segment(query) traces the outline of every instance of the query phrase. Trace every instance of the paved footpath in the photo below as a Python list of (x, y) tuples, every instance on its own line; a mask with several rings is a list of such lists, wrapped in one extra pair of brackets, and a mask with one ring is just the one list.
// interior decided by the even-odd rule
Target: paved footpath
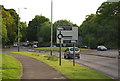
[(8, 54), (16, 58), (22, 63), (23, 67), (23, 77), (22, 75), (21, 79), (65, 79), (65, 77), (63, 75), (56, 71), (48, 65), (40, 61), (33, 58), (32, 58), (25, 56), (17, 54), (7, 53)]

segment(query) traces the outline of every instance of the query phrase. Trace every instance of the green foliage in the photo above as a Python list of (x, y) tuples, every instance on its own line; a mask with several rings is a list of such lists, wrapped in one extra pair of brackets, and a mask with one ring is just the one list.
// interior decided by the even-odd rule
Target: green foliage
[[(2, 13), (2, 17), (0, 19), (1, 19), (0, 22), (2, 22), (2, 42), (3, 46), (7, 44), (12, 44), (12, 43), (17, 41), (18, 37), (17, 33), (18, 35), (18, 21), (20, 21), (19, 15), (18, 15), (14, 9), (5, 9), (4, 6), (1, 6)], [(27, 26), (26, 23), (21, 22), (20, 29), (21, 29), (20, 33), (21, 31), (20, 36), (22, 40), (25, 40), (26, 38), (26, 32), (25, 34)]]
[(27, 40), (27, 24), (24, 22), (20, 22), (20, 31), (22, 38), (21, 36), (21, 41), (23, 41), (23, 42)]
[[(49, 22), (49, 19), (44, 16), (40, 15), (41, 16), (37, 15), (36, 15), (34, 19), (31, 19), (33, 20), (29, 22), (27, 30), (27, 36), (28, 40), (33, 41), (39, 40), (38, 39), (38, 35), (39, 37), (38, 32), (41, 32), (41, 24), (43, 27), (43, 23), (48, 22)], [(49, 26), (47, 25), (46, 25), (47, 27)], [(44, 25), (45, 25), (45, 24), (44, 23)]]
[(41, 24), (41, 27), (38, 31), (38, 37), (44, 38), (43, 39), (43, 41), (46, 42), (50, 42), (50, 33), (51, 35), (50, 31), (51, 27), (50, 29), (50, 22), (43, 22), (45, 23)]
[(52, 44), (49, 42), (41, 42), (37, 44), (39, 45), (37, 46), (44, 47), (48, 47)]
[(16, 24), (15, 26), (16, 22), (15, 24), (13, 17), (10, 12), (9, 9), (5, 9), (2, 5), (2, 39), (3, 45), (13, 43), (15, 41), (16, 35)]
[(6, 26), (3, 21), (2, 28), (2, 42), (3, 46), (7, 43), (9, 39), (8, 39)]
[(2, 8), (0, 4), (0, 44), (2, 41)]
[(118, 5), (117, 1), (116, 3), (111, 3), (105, 2), (97, 9), (96, 14), (87, 15), (85, 20), (79, 28), (79, 35), (81, 35), (83, 40), (82, 43), (83, 45), (87, 45), (92, 48), (96, 48), (99, 45), (105, 45), (109, 48), (117, 48), (117, 39), (118, 41), (117, 37), (118, 39), (117, 34), (117, 21), (116, 23), (117, 19)]

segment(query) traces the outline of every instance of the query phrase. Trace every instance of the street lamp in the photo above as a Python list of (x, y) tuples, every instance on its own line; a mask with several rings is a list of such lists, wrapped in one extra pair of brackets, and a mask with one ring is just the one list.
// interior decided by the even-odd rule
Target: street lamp
[(52, 49), (53, 43), (53, 26), (52, 22), (53, 16), (53, 0), (51, 0), (51, 50), (50, 54), (52, 57), (52, 55), (53, 47)]
[[(18, 48), (18, 53), (20, 49), (19, 50), (20, 44), (20, 18), (18, 17), (18, 46), (17, 44)], [(20, 14), (20, 9), (28, 9), (26, 8), (18, 8), (18, 16)]]

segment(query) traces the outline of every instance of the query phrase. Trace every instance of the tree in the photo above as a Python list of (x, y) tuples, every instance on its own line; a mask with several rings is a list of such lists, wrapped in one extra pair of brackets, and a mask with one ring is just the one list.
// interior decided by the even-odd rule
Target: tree
[(8, 39), (6, 26), (4, 20), (3, 22), (2, 13), (3, 9), (2, 11), (3, 6), (0, 6), (0, 31), (1, 29), (0, 34), (0, 42), (2, 42), (3, 46), (8, 42)]
[(43, 23), (48, 21), (49, 23), (49, 19), (44, 16), (40, 15), (41, 16), (37, 15), (36, 15), (34, 19), (31, 19), (33, 20), (29, 22), (27, 30), (27, 39), (31, 41), (37, 41), (38, 39), (37, 35), (38, 33), (38, 28), (40, 32), (41, 26)]
[(14, 25), (12, 29), (15, 36), (14, 42), (16, 42), (18, 38), (17, 33), (18, 35), (18, 20), (20, 23), (20, 17), (19, 16), (14, 9), (7, 9), (8, 13), (9, 12), (13, 19)]
[[(111, 3), (105, 2), (97, 9), (96, 14), (87, 15), (87, 16), (85, 20), (82, 24), (79, 29), (79, 31), (82, 31), (78, 34), (82, 36), (83, 40), (83, 44), (86, 45), (87, 45), (87, 42), (84, 41), (89, 41), (90, 43), (91, 48), (96, 48), (97, 45), (105, 45), (109, 48), (117, 48), (117, 22), (116, 24), (117, 17), (116, 13), (118, 12), (118, 5), (117, 1), (116, 3)], [(94, 41), (92, 42), (91, 41)]]
[(50, 22), (43, 22), (45, 23), (41, 24), (41, 27), (38, 33), (38, 37), (43, 38), (43, 41), (46, 42), (50, 42), (51, 33), (50, 32)]
[(17, 37), (17, 29), (18, 25), (17, 27), (18, 21), (18, 19), (19, 17), (14, 9), (5, 9), (4, 6), (0, 6), (2, 7), (2, 29), (3, 27), (2, 31), (3, 29), (3, 34), (1, 35), (3, 35), (2, 39), (3, 39), (4, 44), (11, 44), (16, 41)]
[(3, 47), (9, 40), (7, 34), (7, 30), (4, 22), (2, 24), (2, 41)]
[(27, 41), (27, 27), (28, 27), (26, 23), (27, 22), (20, 22), (20, 28), (21, 40), (21, 41), (25, 42), (23, 41)]
[(15, 24), (13, 19), (9, 12), (3, 7), (2, 10), (3, 23), (4, 25), (3, 24), (4, 29), (3, 27), (4, 30), (6, 25), (7, 33), (7, 34), (9, 41), (8, 43), (10, 44), (11, 43), (15, 40), (15, 37), (14, 28), (13, 28)]

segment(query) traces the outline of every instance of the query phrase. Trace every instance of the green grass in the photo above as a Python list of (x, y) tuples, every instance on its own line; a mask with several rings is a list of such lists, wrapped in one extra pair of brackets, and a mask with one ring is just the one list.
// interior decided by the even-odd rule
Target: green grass
[[(72, 62), (68, 60), (62, 59), (62, 66), (59, 66), (59, 61), (58, 57), (53, 56), (52, 58), (51, 56), (44, 54), (38, 53), (24, 52), (11, 52), (14, 53), (19, 54), (31, 57), (44, 62), (45, 63), (49, 65), (56, 70), (64, 75), (66, 78), (71, 79), (112, 79), (108, 77), (103, 74), (96, 71), (87, 67), (81, 65), (76, 63), (76, 67), (75, 65), (74, 67)], [(52, 59), (47, 59), (50, 58)]]
[(20, 62), (18, 60), (11, 56), (3, 53), (2, 56), (2, 79), (19, 79), (21, 77), (22, 73), (22, 66)]
[[(34, 50), (45, 51), (50, 51), (51, 49), (51, 47), (42, 47), (40, 48), (34, 48)], [(59, 47), (53, 47), (53, 51), (59, 51)], [(86, 49), (80, 48), (78, 49), (86, 51), (90, 50), (91, 49)], [(64, 50), (68, 47), (62, 47), (62, 51), (66, 51)]]
[(2, 79), (2, 52), (0, 48), (0, 79)]

